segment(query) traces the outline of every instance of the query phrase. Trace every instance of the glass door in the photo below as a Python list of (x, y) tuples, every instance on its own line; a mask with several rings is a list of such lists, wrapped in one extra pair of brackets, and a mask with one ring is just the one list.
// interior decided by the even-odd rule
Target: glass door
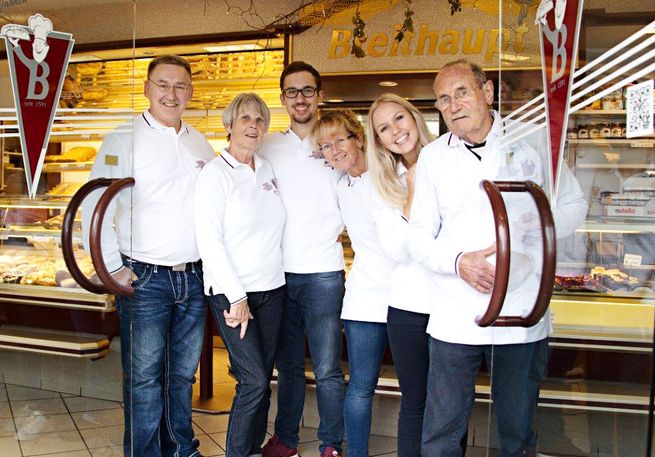
[[(573, 81), (568, 123), (555, 124), (566, 136), (563, 154), (552, 182), (547, 173), (530, 175), (550, 199), (557, 247), (553, 292), (549, 308), (537, 325), (509, 327), (500, 320), (491, 325), (492, 341), (488, 360), (490, 391), (486, 448), (489, 455), (534, 455), (599, 456), (648, 455), (650, 394), (652, 384), (653, 312), (653, 227), (651, 215), (653, 152), (652, 91), (638, 89), (652, 83), (655, 68), (652, 25), (631, 27), (600, 52), (583, 9), (581, 36)], [(552, 150), (548, 147), (544, 95), (550, 89), (547, 78), (541, 79), (541, 70), (536, 68), (531, 76), (516, 78), (530, 71), (516, 69), (516, 60), (504, 58), (501, 52), (498, 74), (500, 107), (506, 121), (498, 176), (505, 174), (511, 161), (522, 174), (526, 150), (540, 155), (536, 169), (547, 170), (552, 162)], [(506, 315), (526, 315), (537, 298), (537, 286), (546, 274), (539, 265), (545, 265), (543, 230), (537, 225), (525, 224), (540, 213), (521, 195), (504, 193), (511, 243), (509, 277), (501, 318)], [(518, 2), (500, 1), (499, 28), (516, 29), (515, 7)], [(533, 28), (537, 11), (535, 4), (525, 7), (530, 17), (519, 26)], [(632, 136), (633, 116), (646, 120)], [(535, 94), (516, 104), (522, 94)], [(555, 111), (550, 101), (551, 118)], [(638, 102), (628, 107), (628, 100)]]
[[(135, 9), (134, 2), (36, 1), (3, 2), (0, 21), (4, 58), (0, 63), (0, 146), (0, 215), (0, 381), (0, 456), (45, 455), (122, 455), (124, 403), (122, 385), (120, 324), (114, 298), (99, 282), (82, 231), (82, 212), (76, 208), (87, 203), (73, 196), (87, 181), (107, 137), (120, 133), (127, 145), (132, 143), (133, 98), (139, 89), (112, 74), (109, 64), (76, 56), (76, 47), (89, 41), (87, 22), (95, 16), (118, 17), (122, 20), (99, 32), (110, 41), (121, 42), (131, 49), (134, 37)], [(101, 106), (104, 100), (112, 100), (113, 108)], [(62, 244), (68, 248), (69, 258), (62, 256)], [(132, 61), (124, 66), (132, 73)], [(63, 226), (68, 228), (66, 237), (61, 234)]]

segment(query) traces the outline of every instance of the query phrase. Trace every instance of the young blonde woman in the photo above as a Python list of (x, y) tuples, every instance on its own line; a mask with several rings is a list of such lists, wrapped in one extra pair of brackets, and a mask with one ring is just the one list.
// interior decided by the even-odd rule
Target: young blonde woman
[(386, 317), (389, 294), (389, 279), (396, 263), (385, 254), (378, 240), (374, 219), (368, 204), (369, 187), (365, 153), (366, 139), (364, 129), (352, 111), (325, 111), (312, 130), (312, 139), (329, 164), (336, 169), (345, 172), (337, 184), (338, 202), (343, 221), (347, 228), (355, 255), (353, 265), (345, 285), (346, 289), (341, 316), (347, 343), (350, 376), (344, 400), (344, 418), (348, 457), (369, 457), (368, 447), (371, 424), (372, 402), (380, 371), (380, 365), (387, 343)]
[(405, 99), (393, 94), (383, 94), (376, 99), (369, 110), (367, 160), (371, 185), (371, 206), (380, 243), (386, 254), (398, 263), (392, 275), (390, 297), (387, 318), (387, 332), (402, 395), (398, 426), (398, 457), (421, 457), (421, 437), (429, 362), (427, 326), (429, 316), (430, 274), (416, 263), (410, 260), (405, 246), (413, 192), (413, 179), (415, 166), (422, 148), (434, 139), (421, 113)]

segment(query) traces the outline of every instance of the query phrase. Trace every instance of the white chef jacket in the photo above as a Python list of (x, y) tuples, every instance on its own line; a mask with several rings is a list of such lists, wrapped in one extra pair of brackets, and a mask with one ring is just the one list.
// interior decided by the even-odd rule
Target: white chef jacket
[[(543, 186), (545, 178), (542, 158), (528, 142), (520, 141), (508, 148), (500, 148), (502, 122), (499, 115), (493, 111), (494, 122), (480, 161), (469, 151), (463, 140), (451, 133), (445, 134), (422, 150), (417, 166), (415, 192), (410, 221), (413, 232), (408, 241), (408, 248), (412, 257), (426, 268), (436, 273), (430, 318), (427, 331), (433, 337), (442, 341), (464, 344), (511, 344), (537, 341), (546, 337), (550, 328), (550, 317), (548, 313), (534, 327), (479, 327), (475, 322), (476, 317), (482, 315), (488, 306), (490, 295), (480, 293), (456, 275), (456, 260), (459, 253), (485, 249), (495, 242), (494, 220), (488, 198), (480, 186), (482, 179), (531, 180)], [(524, 246), (513, 236), (512, 248), (522, 253), (514, 257), (534, 260), (533, 269), (524, 275), (519, 285), (508, 292), (501, 315), (525, 315), (532, 308), (539, 280), (541, 245)], [(587, 207), (580, 187), (566, 168), (561, 177), (560, 190), (554, 218), (558, 238), (572, 233), (584, 220)], [(534, 212), (534, 208), (519, 203), (518, 197), (509, 195), (505, 199), (510, 221), (522, 212)]]
[[(203, 135), (183, 122), (179, 131), (163, 125), (156, 121), (148, 110), (129, 123), (121, 126), (104, 139), (90, 174), (90, 180), (100, 177), (113, 178), (134, 177), (135, 187), (120, 192), (107, 209), (102, 230), (102, 251), (108, 271), (113, 272), (122, 267), (121, 253), (139, 261), (159, 265), (171, 266), (199, 259), (194, 227), (193, 200), (196, 178), (203, 166), (214, 158), (216, 154)], [(84, 239), (88, 249), (88, 232), (93, 208), (105, 189), (99, 189), (90, 194), (83, 204), (83, 219)]]
[(309, 137), (301, 140), (290, 127), (287, 131), (270, 133), (265, 136), (261, 152), (272, 166), (278, 185), (279, 191), (287, 211), (287, 218), (284, 231), (282, 245), (284, 271), (295, 273), (316, 273), (343, 270), (344, 263), (342, 246), (337, 240), (343, 229), (343, 224), (337, 202), (337, 182), (343, 173), (332, 168), (327, 162), (320, 151), (314, 151)]

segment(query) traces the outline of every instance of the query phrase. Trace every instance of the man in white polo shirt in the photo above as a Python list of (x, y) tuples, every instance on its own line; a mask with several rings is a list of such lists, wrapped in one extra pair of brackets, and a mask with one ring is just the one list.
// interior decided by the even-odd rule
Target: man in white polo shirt
[(263, 457), (292, 457), (297, 455), (299, 425), (303, 412), (305, 392), (304, 362), (306, 333), (315, 375), (317, 403), (320, 420), (318, 432), (320, 456), (339, 457), (344, 432), (343, 417), (344, 382), (340, 361), (342, 350), (342, 340), (340, 315), (344, 293), (344, 264), (342, 248), (338, 241), (343, 225), (337, 202), (336, 186), (342, 173), (330, 167), (320, 151), (314, 150), (308, 136), (318, 117), (318, 104), (322, 98), (320, 74), (311, 66), (303, 62), (292, 62), (283, 71), (280, 78), (281, 100), (291, 119), (291, 125), (286, 131), (268, 134), (261, 149), (264, 156), (272, 165), (287, 215), (282, 243), (283, 267), (286, 275), (287, 295), (276, 359), (278, 374), (277, 412), (274, 435), (262, 450)]
[[(125, 425), (124, 452), (126, 456), (139, 457), (176, 456), (176, 457), (200, 456), (191, 421), (192, 386), (201, 351), (206, 313), (201, 266), (195, 237), (193, 203), (196, 178), (203, 165), (215, 157), (215, 153), (202, 134), (182, 121), (181, 117), (193, 93), (190, 64), (180, 56), (164, 55), (150, 61), (144, 92), (150, 103), (149, 109), (105, 138), (89, 178), (121, 178), (131, 176), (135, 179), (134, 189), (122, 191), (107, 212), (102, 234), (102, 251), (107, 267), (117, 281), (132, 285), (135, 291), (133, 297), (116, 297), (120, 320)], [(84, 209), (93, 208), (102, 191), (98, 191), (89, 197)], [(85, 210), (83, 214), (85, 232), (88, 233), (90, 213)]]

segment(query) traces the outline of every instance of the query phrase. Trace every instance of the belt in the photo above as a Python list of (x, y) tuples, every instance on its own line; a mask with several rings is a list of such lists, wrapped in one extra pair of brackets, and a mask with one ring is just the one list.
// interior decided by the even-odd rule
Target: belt
[(153, 264), (145, 262), (140, 261), (129, 257), (121, 253), (122, 258), (130, 263), (136, 263), (144, 265), (151, 266), (157, 270), (160, 269), (169, 270), (178, 272), (185, 271), (195, 271), (195, 269), (200, 268), (202, 263), (201, 260), (190, 262), (181, 263), (173, 266)]

